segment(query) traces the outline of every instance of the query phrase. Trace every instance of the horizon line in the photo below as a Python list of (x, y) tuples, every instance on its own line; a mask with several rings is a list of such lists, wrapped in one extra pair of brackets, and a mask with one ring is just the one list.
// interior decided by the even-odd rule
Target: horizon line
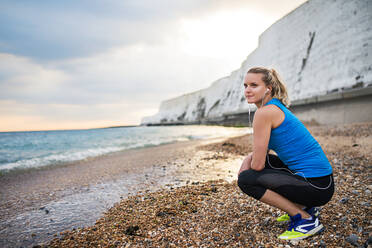
[(5, 131), (1, 131), (0, 129), (0, 133), (18, 132), (35, 132), (52, 131), (71, 131), (86, 130), (103, 129), (115, 128), (128, 127), (137, 127), (142, 125), (119, 125), (117, 126), (110, 126), (104, 127), (86, 128), (80, 128), (62, 129), (47, 129), (41, 130), (23, 130)]

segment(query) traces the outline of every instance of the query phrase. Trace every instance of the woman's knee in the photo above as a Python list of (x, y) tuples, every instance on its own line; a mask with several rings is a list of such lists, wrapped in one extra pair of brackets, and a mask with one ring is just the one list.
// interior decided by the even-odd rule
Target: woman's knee
[(258, 172), (254, 170), (250, 169), (248, 170), (242, 171), (238, 177), (237, 185), (244, 191), (243, 189), (248, 189), (246, 188), (252, 187), (257, 185), (257, 177)]
[(240, 189), (246, 194), (258, 200), (260, 199), (266, 190), (267, 189), (263, 187), (257, 183), (258, 172), (251, 169), (249, 170), (244, 171), (239, 175), (238, 180), (238, 182), (237, 182)]

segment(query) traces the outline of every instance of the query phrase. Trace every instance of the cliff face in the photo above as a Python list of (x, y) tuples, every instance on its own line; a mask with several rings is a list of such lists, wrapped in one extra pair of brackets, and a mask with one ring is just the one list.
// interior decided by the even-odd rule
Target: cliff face
[(205, 89), (162, 102), (159, 111), (156, 115), (143, 118), (141, 124), (201, 123), (215, 120), (229, 114), (247, 112), (249, 107), (245, 100), (243, 93), (243, 78), (249, 68), (255, 66), (262, 66), (276, 68), (281, 75), (288, 88), (289, 96), (292, 101), (323, 95), (333, 92), (345, 90), (349, 88), (362, 88), (372, 85), (372, 2), (368, 0), (351, 1), (347, 0), (326, 1), (318, 0), (310, 0), (275, 23), (260, 36), (259, 45), (247, 58), (242, 64), (241, 68), (233, 72), (227, 77), (215, 81), (209, 88)]

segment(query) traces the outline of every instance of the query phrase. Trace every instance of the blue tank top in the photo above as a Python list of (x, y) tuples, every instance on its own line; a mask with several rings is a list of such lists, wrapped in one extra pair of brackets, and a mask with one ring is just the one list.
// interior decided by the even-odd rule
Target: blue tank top
[(332, 168), (326, 156), (318, 142), (313, 137), (300, 120), (289, 110), (283, 105), (279, 99), (274, 98), (264, 105), (274, 105), (281, 109), (284, 113), (285, 117), (284, 121), (277, 127), (271, 130), (271, 134), (269, 142), (268, 148), (275, 151), (280, 159), (287, 165), (290, 170), (300, 176), (308, 178), (326, 176), (332, 173)]

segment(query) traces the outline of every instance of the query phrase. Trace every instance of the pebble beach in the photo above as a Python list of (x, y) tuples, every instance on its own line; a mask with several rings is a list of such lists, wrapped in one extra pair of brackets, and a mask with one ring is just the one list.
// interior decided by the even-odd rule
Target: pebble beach
[[(141, 174), (148, 166), (153, 169), (139, 178), (131, 184), (133, 194), (123, 195), (120, 200), (89, 224), (59, 232), (52, 233), (47, 237), (42, 238), (39, 233), (24, 234), (29, 236), (28, 243), (24, 241), (12, 244), (5, 242), (1, 243), (7, 247), (208, 247), (372, 247), (371, 180), (372, 123), (355, 124), (331, 126), (307, 125), (310, 131), (322, 146), (333, 167), (336, 189), (333, 199), (326, 205), (320, 208), (320, 220), (326, 229), (321, 233), (298, 242), (281, 241), (276, 237), (286, 230), (287, 224), (275, 222), (283, 212), (263, 204), (243, 194), (236, 184), (236, 175), (242, 160), (251, 150), (251, 134), (224, 139), (184, 142), (118, 153), (70, 164), (61, 167), (33, 171), (27, 174), (8, 175), (1, 180), (2, 187), (1, 218), (2, 222), (16, 214), (19, 209), (33, 209), (48, 217), (53, 218), (53, 211), (44, 207), (48, 201), (57, 200), (66, 194), (66, 188), (75, 191), (89, 190), (90, 185), (98, 185), (102, 182), (114, 181), (132, 174)], [(1, 235), (6, 235), (3, 229)]]
[[(286, 224), (276, 222), (276, 218), (283, 213), (278, 210), (263, 204), (242, 194), (236, 184), (236, 180), (228, 181), (222, 179), (203, 182), (194, 180), (181, 187), (171, 186), (154, 192), (142, 191), (117, 203), (90, 227), (69, 230), (62, 233), (48, 244), (41, 244), (42, 247), (372, 247), (371, 179), (372, 123), (362, 123), (361, 124), (330, 126), (308, 126), (310, 131), (322, 146), (333, 166), (336, 185), (336, 191), (331, 201), (320, 209), (320, 220), (326, 229), (321, 233), (300, 241), (292, 242), (277, 240), (278, 235), (285, 231)], [(207, 162), (211, 164), (230, 159), (242, 159), (250, 150), (250, 134), (196, 147), (202, 151), (213, 152), (213, 156), (202, 158), (192, 163), (199, 163), (201, 167)]]

